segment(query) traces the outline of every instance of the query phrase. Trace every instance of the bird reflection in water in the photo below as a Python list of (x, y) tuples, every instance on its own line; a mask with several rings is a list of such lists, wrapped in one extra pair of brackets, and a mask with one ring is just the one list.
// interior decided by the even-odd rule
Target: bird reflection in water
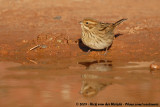
[(79, 64), (86, 66), (86, 70), (89, 71), (100, 71), (98, 72), (103, 71), (105, 72), (111, 70), (112, 66), (112, 61), (98, 60), (99, 61), (87, 62), (79, 62)]
[[(112, 84), (112, 82), (104, 80), (108, 78), (105, 78), (96, 73), (97, 74), (95, 74), (96, 70), (98, 72), (106, 72), (111, 70), (112, 68), (112, 62), (110, 61), (99, 60), (101, 61), (85, 62), (79, 62), (79, 64), (81, 64), (85, 66), (86, 66), (86, 70), (87, 72), (84, 72), (86, 73), (82, 75), (82, 79), (83, 79), (80, 93), (85, 97), (92, 97), (96, 96), (99, 92), (107, 86)], [(92, 72), (88, 72), (90, 71), (92, 71)], [(94, 70), (95, 72), (93, 72)]]

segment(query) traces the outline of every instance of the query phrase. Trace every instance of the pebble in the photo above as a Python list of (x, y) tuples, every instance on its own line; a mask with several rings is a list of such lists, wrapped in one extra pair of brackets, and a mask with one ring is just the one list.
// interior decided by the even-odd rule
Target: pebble
[(57, 40), (57, 42), (61, 43), (63, 41), (61, 40)]
[(59, 20), (63, 17), (59, 16), (54, 17), (55, 20)]
[(22, 43), (27, 43), (29, 41), (27, 40), (22, 40)]
[(52, 38), (47, 39), (50, 41), (54, 39)]
[(160, 63), (153, 63), (150, 65), (150, 69), (153, 70), (160, 70)]
[(41, 45), (41, 48), (47, 48), (47, 46), (45, 45)]

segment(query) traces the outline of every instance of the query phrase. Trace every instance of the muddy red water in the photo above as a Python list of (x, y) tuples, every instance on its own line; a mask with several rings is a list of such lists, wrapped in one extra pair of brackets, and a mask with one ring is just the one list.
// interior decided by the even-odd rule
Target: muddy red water
[[(0, 65), (0, 107), (62, 107), (95, 106), (99, 104), (98, 106), (111, 106), (118, 105), (123, 107), (132, 106), (138, 106), (142, 107), (151, 106), (160, 106), (160, 70), (155, 70), (151, 71), (149, 67), (152, 63), (159, 64), (160, 60), (160, 13), (159, 0), (87, 0), (22, 0), (17, 0), (13, 1), (5, 0), (0, 0)], [(94, 51), (87, 53), (88, 48), (80, 41), (81, 33), (80, 23), (78, 22), (87, 17), (93, 18), (103, 22), (109, 22), (111, 23), (123, 18), (129, 19), (116, 28), (115, 33), (116, 37), (106, 56), (104, 55), (104, 51)]]

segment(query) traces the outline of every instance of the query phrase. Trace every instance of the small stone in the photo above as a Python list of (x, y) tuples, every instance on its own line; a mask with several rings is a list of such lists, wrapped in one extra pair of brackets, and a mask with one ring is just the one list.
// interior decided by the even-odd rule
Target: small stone
[(63, 40), (64, 45), (65, 44), (68, 44), (68, 40)]
[(45, 45), (41, 45), (41, 48), (47, 48), (47, 46)]
[(53, 18), (56, 20), (60, 20), (61, 18), (61, 16), (57, 16)]
[(27, 43), (29, 41), (27, 40), (22, 40), (22, 43)]
[(61, 40), (57, 40), (57, 42), (61, 43), (63, 41)]
[(156, 63), (154, 63), (150, 65), (150, 69), (153, 70), (160, 70), (160, 64)]
[(47, 39), (50, 41), (54, 39), (52, 38)]

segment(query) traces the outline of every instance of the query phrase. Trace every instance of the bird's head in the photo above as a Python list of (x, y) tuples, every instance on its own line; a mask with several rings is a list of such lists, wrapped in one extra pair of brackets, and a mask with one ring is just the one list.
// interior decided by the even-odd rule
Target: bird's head
[(98, 23), (97, 21), (89, 18), (87, 19), (85, 19), (81, 21), (80, 22), (82, 30), (87, 30), (88, 31), (96, 27)]

